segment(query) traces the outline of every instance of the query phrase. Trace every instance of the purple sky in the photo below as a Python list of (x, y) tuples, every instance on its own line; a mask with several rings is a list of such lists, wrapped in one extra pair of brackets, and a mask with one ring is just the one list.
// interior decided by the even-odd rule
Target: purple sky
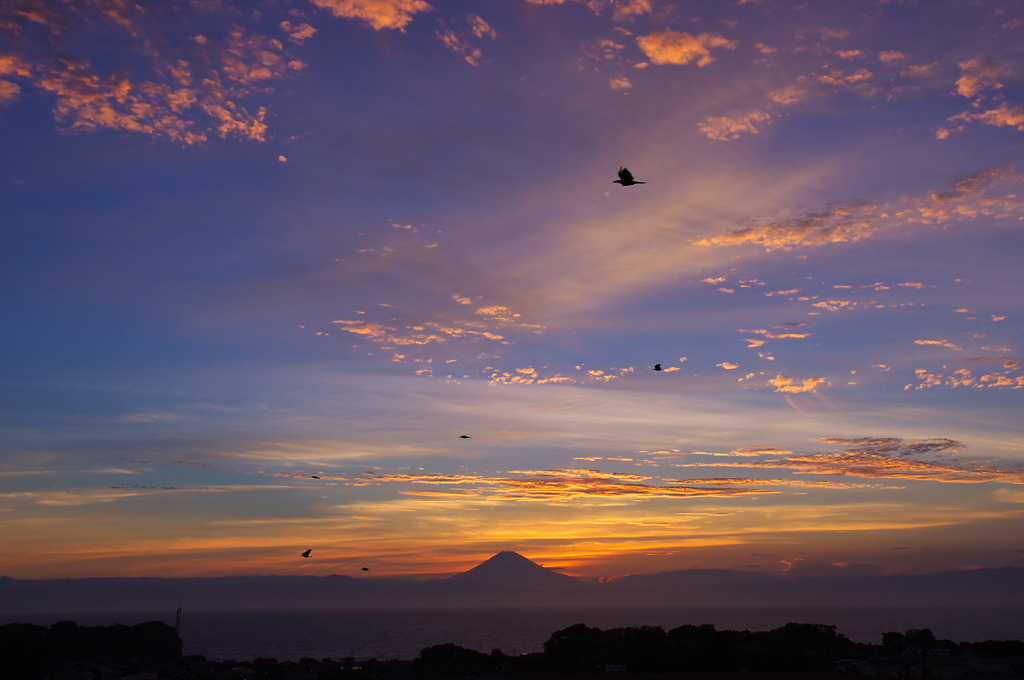
[[(132, 5), (121, 0), (13, 0), (0, 8), (0, 428), (0, 574), (21, 578), (276, 573), (430, 574), (462, 570), (503, 549), (590, 577), (700, 568), (900, 573), (1024, 564), (1024, 298), (1020, 264), (1024, 248), (1024, 5), (1008, 1), (914, 0), (538, 1), (428, 3), (422, 0), (193, 0)], [(621, 165), (647, 184), (623, 188), (613, 182)]]

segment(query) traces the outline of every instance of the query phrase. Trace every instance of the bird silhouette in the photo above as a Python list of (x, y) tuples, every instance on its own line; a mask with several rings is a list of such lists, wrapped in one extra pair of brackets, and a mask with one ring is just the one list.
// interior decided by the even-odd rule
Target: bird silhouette
[(620, 167), (618, 174), (619, 179), (613, 181), (613, 183), (618, 183), (624, 186), (629, 186), (637, 184), (644, 184), (644, 182), (635, 181), (631, 172), (626, 167)]
[(657, 371), (663, 371), (662, 366), (660, 363), (656, 363), (653, 368), (652, 370)]
[(320, 476), (315, 475), (311, 475), (311, 478), (316, 479), (320, 479)]
[(302, 558), (308, 558), (310, 557), (311, 549), (308, 549), (301, 553)]
[(464, 435), (459, 435), (459, 438), (463, 439), (467, 439), (471, 438), (470, 436), (466, 435), (462, 434)]
[(366, 567), (362, 567), (361, 570), (366, 572), (370, 571), (370, 569)]

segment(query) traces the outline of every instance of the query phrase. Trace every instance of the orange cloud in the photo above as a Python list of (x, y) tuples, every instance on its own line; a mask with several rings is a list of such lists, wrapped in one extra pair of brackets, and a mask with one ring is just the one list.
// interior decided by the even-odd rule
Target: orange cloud
[(707, 66), (715, 60), (711, 53), (712, 48), (735, 49), (737, 42), (731, 41), (719, 34), (706, 33), (698, 35), (678, 32), (667, 29), (636, 38), (640, 48), (654, 64), (674, 64), (683, 65), (696, 62), (699, 67)]
[(328, 10), (337, 17), (362, 20), (378, 31), (387, 28), (403, 31), (417, 13), (430, 11), (433, 7), (422, 0), (310, 0), (315, 6)]
[(386, 346), (427, 345), (433, 343), (443, 343), (455, 338), (476, 339), (482, 338), (498, 341), (502, 340), (503, 336), (491, 332), (474, 330), (468, 328), (431, 322), (420, 325), (413, 325), (401, 327), (385, 325), (381, 323), (359, 320), (336, 320), (331, 323), (340, 325), (342, 329), (350, 333), (367, 337)]
[(813, 481), (793, 479), (730, 478), (692, 478), (690, 479), (672, 479), (667, 481), (680, 484), (708, 484), (718, 486), (788, 486), (804, 488), (851, 489), (877, 488), (894, 489), (904, 488), (870, 483), (853, 483), (822, 480), (818, 481)]
[[(81, 16), (70, 9), (50, 6), (44, 14), (18, 13), (0, 27), (0, 32), (19, 34), (29, 30), (40, 36), (30, 50), (22, 42), (12, 43), (26, 53), (11, 52), (0, 58), (0, 74), (54, 96), (54, 118), (70, 132), (88, 132), (107, 129), (138, 133), (188, 144), (204, 143), (210, 135), (265, 141), (267, 132), (265, 107), (245, 108), (240, 99), (266, 90), (268, 83), (303, 69), (305, 64), (286, 53), (280, 41), (247, 31), (236, 25), (229, 26), (223, 39), (193, 36), (170, 56), (152, 46), (166, 42), (168, 36), (152, 35), (158, 25), (178, 25), (154, 15), (141, 23), (130, 18), (137, 11), (119, 3), (101, 3), (96, 20), (83, 27)], [(104, 72), (90, 59), (97, 45), (110, 38), (122, 41), (126, 33), (131, 41), (125, 57), (139, 57), (135, 71), (115, 63)], [(19, 93), (21, 85), (0, 86), (0, 98), (9, 101)], [(69, 25), (85, 29), (81, 32), (66, 30)], [(87, 33), (88, 40), (77, 36)]]
[(1024, 389), (1024, 375), (1011, 375), (1019, 370), (1021, 362), (1014, 360), (1003, 360), (996, 358), (976, 358), (966, 360), (970, 362), (1005, 361), (1002, 371), (996, 371), (978, 376), (965, 367), (947, 372), (931, 372), (926, 369), (915, 369), (915, 376), (918, 382), (915, 386), (911, 383), (904, 386), (905, 390), (915, 389), (919, 390), (944, 387), (949, 388), (965, 388), (978, 389), (1001, 388)]
[(826, 382), (826, 378), (822, 377), (817, 377), (807, 378), (802, 380), (790, 378), (780, 374), (776, 378), (768, 380), (768, 383), (776, 387), (775, 392), (796, 393), (813, 392), (819, 384)]
[(972, 122), (976, 121), (991, 126), (1004, 126), (1015, 127), (1019, 130), (1024, 131), (1024, 105), (1003, 102), (997, 108), (978, 113), (966, 112), (951, 117), (947, 120), (953, 122), (957, 121)]
[(509, 308), (504, 306), (495, 305), (478, 308), (475, 312), (475, 314), (483, 316), (493, 320), (509, 322), (513, 321), (518, 318), (520, 314), (512, 312)]
[(472, 33), (478, 38), (482, 38), (486, 37), (492, 39), (497, 39), (498, 35), (497, 31), (478, 15), (469, 15), (466, 20), (470, 24)]
[(866, 69), (862, 68), (852, 73), (848, 74), (839, 69), (830, 69), (828, 73), (816, 76), (816, 78), (819, 83), (847, 88), (857, 87), (861, 87), (864, 83), (872, 78), (874, 74)]
[(896, 50), (880, 51), (877, 56), (882, 63), (888, 64), (905, 60), (908, 56), (907, 54)]
[(1002, 78), (1013, 75), (1013, 71), (1008, 65), (996, 63), (993, 59), (986, 57), (979, 57), (958, 63), (963, 74), (956, 82), (956, 93), (972, 100), (972, 109), (950, 117), (946, 120), (954, 126), (939, 128), (936, 132), (936, 138), (947, 139), (952, 132), (964, 131), (967, 123), (976, 122), (993, 126), (1009, 126), (1024, 131), (1024, 106), (1003, 101), (995, 108), (978, 112), (989, 95), (991, 91), (1003, 89)]
[(667, 498), (716, 497), (771, 493), (775, 492), (758, 489), (742, 489), (721, 487), (663, 486), (620, 482), (603, 479), (563, 477), (565, 478), (532, 478), (517, 480), (504, 480), (505, 491), (497, 497), (503, 500), (559, 501), (593, 497), (624, 498), (635, 500)]
[[(810, 337), (811, 333), (775, 333), (766, 329), (740, 329), (740, 332), (759, 334), (771, 339), (802, 338)], [(795, 325), (795, 327), (803, 326), (804, 324), (800, 323)]]
[(902, 68), (899, 74), (903, 77), (910, 78), (926, 78), (935, 74), (939, 69), (939, 63), (933, 63), (924, 65), (909, 65)]
[(437, 36), (448, 49), (462, 55), (466, 62), (474, 66), (478, 66), (483, 55), (482, 50), (468, 43), (453, 30), (437, 31)]
[(953, 343), (946, 340), (941, 339), (939, 340), (915, 340), (914, 343), (918, 345), (929, 345), (940, 346), (959, 351), (963, 349), (962, 348)]
[(621, 479), (631, 481), (644, 481), (650, 479), (650, 477), (632, 473), (614, 473), (591, 469), (558, 469), (556, 470), (513, 470), (507, 471), (511, 474), (519, 474), (528, 475), (536, 477), (568, 477), (602, 479)]
[[(792, 451), (770, 447), (745, 447), (727, 452), (717, 452), (693, 451), (692, 455), (703, 455), (721, 457), (756, 457), (764, 455), (788, 455), (793, 453)], [(665, 452), (654, 452), (657, 454), (661, 454)]]
[(279, 25), (284, 32), (288, 35), (288, 39), (298, 44), (303, 44), (305, 40), (310, 38), (316, 33), (316, 29), (307, 23), (294, 25), (287, 21), (283, 21)]
[(6, 106), (11, 104), (19, 98), (20, 94), (20, 88), (16, 83), (6, 80), (0, 79), (0, 106)]
[(1012, 70), (1007, 66), (996, 63), (993, 59), (986, 57), (978, 57), (973, 59), (966, 60), (958, 64), (963, 74), (956, 82), (956, 93), (962, 96), (970, 98), (976, 96), (986, 89), (1001, 89), (1004, 85), (999, 82), (1000, 78), (1012, 74)]
[(613, 15), (613, 19), (620, 22), (632, 20), (638, 17), (652, 12), (652, 4), (651, 0), (621, 0), (615, 4), (615, 9)]
[(810, 93), (806, 88), (794, 85), (778, 89), (773, 91), (768, 94), (768, 98), (775, 103), (785, 106), (789, 106), (804, 102), (810, 97)]
[(698, 129), (707, 137), (714, 140), (725, 141), (739, 138), (744, 134), (758, 134), (761, 130), (757, 124), (768, 123), (771, 119), (771, 115), (762, 110), (756, 109), (744, 113), (733, 112), (724, 116), (711, 116), (698, 123)]
[[(474, 66), (479, 66), (482, 61), (483, 53), (480, 48), (470, 43), (470, 35), (462, 30), (445, 29), (439, 30), (436, 34), (447, 48), (462, 55), (466, 62)], [(488, 38), (492, 40), (498, 38), (498, 33), (482, 18), (476, 15), (469, 15), (466, 20), (469, 25), (469, 34), (478, 39)]]

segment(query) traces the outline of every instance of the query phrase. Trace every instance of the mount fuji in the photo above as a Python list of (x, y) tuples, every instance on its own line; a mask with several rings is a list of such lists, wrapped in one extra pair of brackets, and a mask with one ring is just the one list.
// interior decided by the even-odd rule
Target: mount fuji
[(491, 587), (520, 588), (534, 590), (561, 590), (576, 588), (582, 585), (580, 581), (572, 577), (554, 572), (513, 551), (502, 551), (473, 568), (450, 577), (449, 581), (464, 583), (473, 582)]

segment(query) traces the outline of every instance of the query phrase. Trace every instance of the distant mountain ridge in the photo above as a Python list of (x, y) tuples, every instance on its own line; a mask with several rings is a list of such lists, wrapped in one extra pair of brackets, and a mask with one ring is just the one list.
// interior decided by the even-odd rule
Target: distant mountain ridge
[(0, 623), (16, 620), (16, 614), (146, 611), (172, 611), (177, 607), (212, 610), (387, 608), (649, 606), (769, 606), (814, 605), (819, 606), (924, 605), (1024, 607), (1024, 568), (1009, 567), (895, 576), (799, 576), (743, 572), (720, 569), (678, 571), (621, 577), (609, 582), (586, 582), (549, 570), (513, 551), (503, 551), (463, 573), (425, 581), (394, 577), (306, 576), (263, 576), (168, 578), (0, 579)]

